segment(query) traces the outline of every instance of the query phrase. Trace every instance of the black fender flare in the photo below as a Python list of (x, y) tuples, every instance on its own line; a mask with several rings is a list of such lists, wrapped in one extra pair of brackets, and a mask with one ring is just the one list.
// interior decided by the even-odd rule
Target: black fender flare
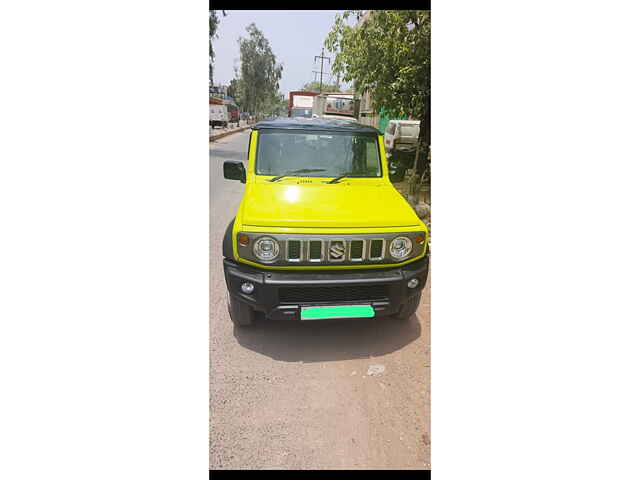
[(223, 238), (222, 247), (222, 251), (223, 257), (233, 260), (234, 259), (233, 250), (233, 229), (235, 221), (235, 216), (229, 224), (226, 230)]

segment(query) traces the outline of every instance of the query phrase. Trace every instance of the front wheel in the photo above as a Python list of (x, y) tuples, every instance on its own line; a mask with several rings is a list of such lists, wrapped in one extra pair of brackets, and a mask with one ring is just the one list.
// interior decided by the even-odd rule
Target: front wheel
[(227, 301), (229, 314), (233, 323), (238, 326), (244, 327), (249, 326), (253, 324), (254, 313), (252, 308), (248, 305), (241, 302), (231, 297), (227, 293)]

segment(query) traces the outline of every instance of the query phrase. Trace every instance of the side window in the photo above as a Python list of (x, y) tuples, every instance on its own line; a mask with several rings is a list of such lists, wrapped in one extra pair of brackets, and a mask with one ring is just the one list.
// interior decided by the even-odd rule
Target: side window
[(378, 156), (378, 139), (376, 136), (375, 139), (369, 139), (366, 143), (366, 168), (367, 174), (372, 175), (380, 175), (380, 164)]
[(377, 137), (368, 137), (360, 136), (352, 138), (352, 171), (356, 172), (361, 175), (370, 176), (381, 176), (379, 157), (378, 154)]

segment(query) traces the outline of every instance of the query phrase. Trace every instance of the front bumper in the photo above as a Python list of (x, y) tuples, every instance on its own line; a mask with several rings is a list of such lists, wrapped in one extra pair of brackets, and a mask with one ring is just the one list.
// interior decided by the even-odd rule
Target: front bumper
[[(338, 305), (372, 305), (376, 316), (385, 316), (397, 314), (402, 306), (424, 288), (427, 278), (429, 260), (428, 256), (404, 266), (389, 269), (302, 271), (264, 270), (225, 259), (224, 264), (225, 279), (229, 293), (233, 298), (250, 306), (256, 311), (263, 312), (267, 318), (275, 320), (300, 320), (300, 307), (305, 306)], [(254, 284), (254, 290), (250, 295), (242, 293), (241, 286), (245, 281)], [(407, 282), (415, 277), (419, 282), (417, 288), (409, 288)]]

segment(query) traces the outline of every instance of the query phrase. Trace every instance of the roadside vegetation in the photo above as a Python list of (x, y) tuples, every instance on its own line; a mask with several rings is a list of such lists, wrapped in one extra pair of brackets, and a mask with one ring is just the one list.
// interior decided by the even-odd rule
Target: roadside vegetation
[(211, 89), (213, 82), (213, 76), (215, 57), (215, 53), (213, 47), (213, 42), (216, 37), (217, 39), (217, 32), (218, 26), (220, 21), (219, 12), (221, 12), (222, 16), (227, 16), (225, 11), (210, 10), (209, 13), (209, 84)]
[(268, 40), (255, 24), (251, 23), (247, 28), (248, 38), (239, 37), (238, 41), (240, 48), (240, 68), (236, 70), (236, 77), (233, 81), (233, 92), (236, 100), (243, 110), (256, 117), (266, 114), (271, 114), (281, 108), (282, 96), (278, 92), (280, 80), (282, 76), (283, 67), (282, 63), (278, 63)]
[(370, 93), (374, 108), (379, 111), (383, 108), (387, 115), (400, 117), (409, 116), (421, 121), (418, 146), (414, 165), (418, 168), (410, 182), (415, 186), (427, 166), (427, 161), (417, 162), (421, 158), (427, 159), (419, 152), (429, 152), (431, 140), (430, 113), (430, 10), (372, 10), (367, 12), (359, 10), (350, 10), (336, 16), (334, 25), (325, 41), (326, 48), (335, 55), (332, 67), (333, 74), (353, 84), (355, 90), (359, 95), (366, 91)]

